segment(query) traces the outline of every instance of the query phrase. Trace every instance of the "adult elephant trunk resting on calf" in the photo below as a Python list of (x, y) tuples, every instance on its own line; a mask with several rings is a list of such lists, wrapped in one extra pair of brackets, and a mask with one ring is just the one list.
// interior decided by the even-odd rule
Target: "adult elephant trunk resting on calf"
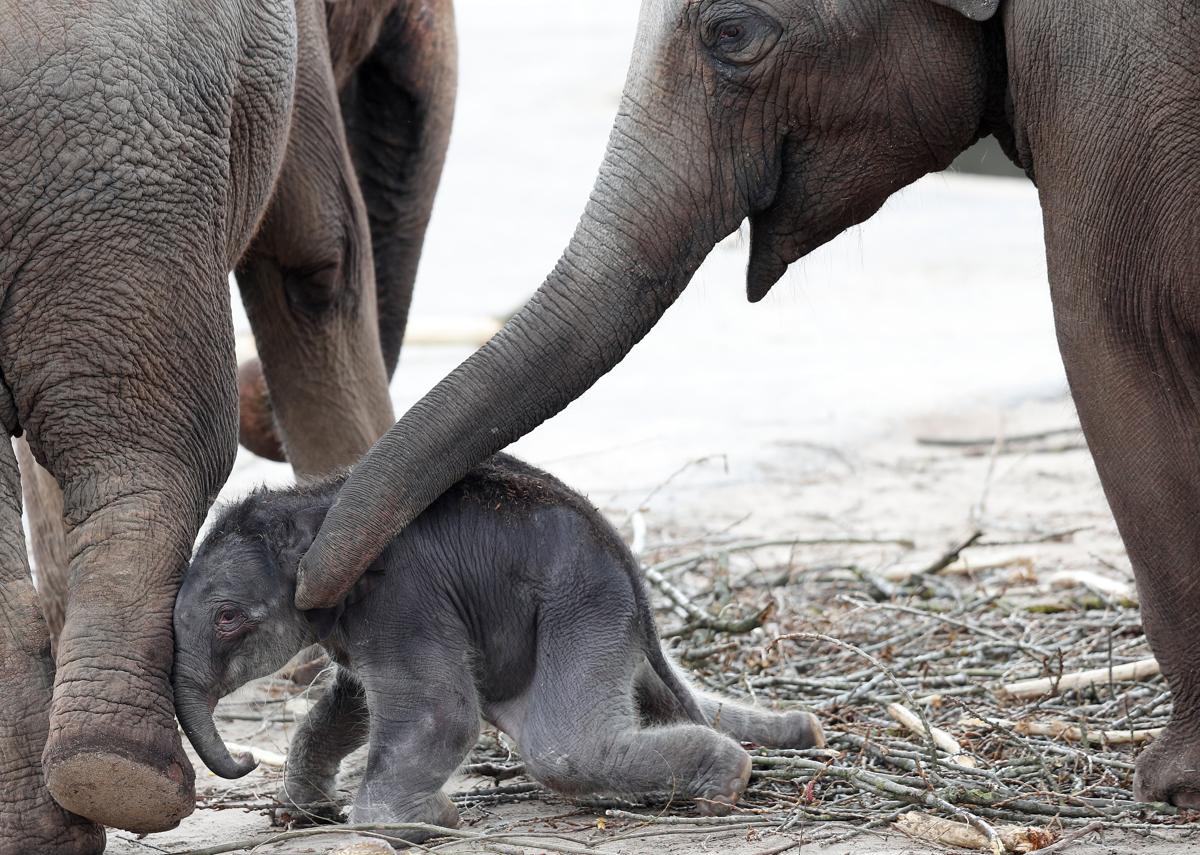
[(748, 215), (752, 232), (747, 294), (760, 300), (793, 261), (874, 212), (891, 193), (922, 175), (942, 168), (978, 138), (992, 133), (1038, 183), (1044, 208), (1050, 276), (1063, 354), (1086, 432), (1137, 573), (1148, 635), (1177, 699), (1168, 733), (1139, 762), (1138, 794), (1188, 805), (1200, 799), (1200, 587), (1194, 579), (1200, 560), (1200, 289), (1195, 284), (1200, 255), (1200, 22), (1188, 4), (1030, 0), (644, 0), (634, 63), (606, 159), (579, 229), (562, 260), (534, 298), (499, 334), (412, 408), (354, 471), (303, 563), (296, 604), (307, 609), (335, 604), (389, 539), (470, 467), (555, 414), (622, 359), (680, 293), (709, 249)]

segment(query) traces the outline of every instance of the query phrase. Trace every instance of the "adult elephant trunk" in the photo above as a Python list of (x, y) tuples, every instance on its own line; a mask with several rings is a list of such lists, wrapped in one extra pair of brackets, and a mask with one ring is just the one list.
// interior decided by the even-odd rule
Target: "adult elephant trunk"
[(248, 752), (232, 756), (218, 733), (212, 714), (213, 705), (202, 691), (193, 684), (176, 680), (175, 697), (176, 713), (186, 735), (206, 766), (217, 775), (229, 779), (240, 778), (252, 771), (258, 765)]
[(376, 444), (350, 476), (301, 566), (295, 604), (302, 609), (333, 607), (392, 538), (469, 469), (555, 415), (622, 360), (674, 302), (717, 241), (735, 229), (748, 212), (733, 150), (723, 150), (684, 119), (688, 111), (660, 109), (651, 114), (640, 105), (662, 87), (641, 85), (647, 80), (635, 65), (598, 179), (581, 221), (561, 260), (533, 298), (495, 337), (426, 395)]

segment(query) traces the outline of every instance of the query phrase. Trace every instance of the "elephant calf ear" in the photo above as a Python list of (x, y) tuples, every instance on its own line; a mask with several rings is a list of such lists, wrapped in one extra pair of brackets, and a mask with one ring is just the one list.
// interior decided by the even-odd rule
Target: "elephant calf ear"
[(286, 535), (280, 545), (280, 557), (283, 568), (290, 574), (296, 572), (303, 556), (311, 546), (328, 512), (328, 507), (318, 506), (304, 509), (289, 520)]
[(948, 7), (975, 21), (987, 21), (995, 15), (1000, 5), (1000, 0), (933, 0), (941, 5)]

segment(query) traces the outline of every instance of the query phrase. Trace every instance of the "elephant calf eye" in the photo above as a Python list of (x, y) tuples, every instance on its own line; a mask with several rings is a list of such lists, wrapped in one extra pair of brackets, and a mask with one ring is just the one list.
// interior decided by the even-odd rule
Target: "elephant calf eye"
[(723, 42), (730, 43), (735, 42), (741, 39), (744, 33), (744, 29), (741, 25), (731, 24), (723, 27), (719, 34), (719, 39)]
[(223, 607), (217, 613), (215, 622), (218, 630), (224, 633), (229, 633), (235, 631), (241, 627), (244, 622), (244, 615), (238, 610), (231, 607)]

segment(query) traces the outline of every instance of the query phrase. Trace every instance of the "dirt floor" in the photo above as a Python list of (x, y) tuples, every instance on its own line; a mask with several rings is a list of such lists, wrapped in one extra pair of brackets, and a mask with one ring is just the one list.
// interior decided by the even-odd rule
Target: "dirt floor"
[[(979, 721), (1063, 722), (1095, 732), (1113, 726), (1140, 731), (1160, 726), (1168, 710), (1160, 677), (1098, 687), (1032, 701), (1006, 700), (1000, 686), (1022, 679), (1135, 661), (1149, 655), (1140, 632), (1131, 572), (1068, 402), (1055, 398), (908, 422), (886, 436), (856, 444), (780, 447), (749, 470), (730, 472), (719, 458), (694, 461), (646, 490), (592, 495), (661, 577), (654, 591), (663, 632), (703, 685), (764, 704), (801, 705), (818, 711), (831, 734), (828, 753), (759, 752), (751, 789), (731, 824), (705, 825), (688, 805), (617, 805), (573, 805), (522, 778), (518, 767), (491, 777), (459, 777), (449, 788), (462, 809), (464, 831), (487, 839), (430, 845), (440, 852), (748, 853), (924, 853), (944, 848), (891, 831), (891, 821), (912, 806), (823, 772), (789, 766), (815, 758), (830, 769), (861, 770), (914, 786), (895, 765), (907, 750), (921, 752), (922, 739), (905, 732), (884, 711), (890, 701), (921, 709), (971, 754), (976, 781), (993, 773), (1014, 798), (996, 806), (996, 826), (1013, 810), (1047, 833), (1042, 844), (1083, 832), (1052, 851), (1087, 853), (1200, 851), (1186, 816), (1162, 817), (1129, 805), (1130, 766), (1136, 747), (1099, 741), (1088, 752), (1062, 733), (1036, 738)], [(236, 851), (225, 846), (251, 841), (260, 852), (328, 852), (345, 839), (325, 836), (273, 841), (270, 817), (281, 770), (268, 764), (240, 782), (221, 782), (198, 765), (199, 808), (177, 831), (140, 840), (113, 832), (109, 851), (119, 853)], [(315, 692), (276, 677), (224, 701), (217, 713), (225, 739), (285, 756), (289, 736)], [(485, 733), (469, 762), (512, 768), (518, 761), (494, 733)], [(943, 765), (916, 772), (934, 794), (947, 794)], [(347, 764), (341, 786), (348, 799), (364, 762), (355, 754)], [(728, 632), (696, 625), (700, 620), (743, 625)], [(979, 800), (961, 803), (978, 814)], [(975, 538), (955, 559), (955, 547)]]

